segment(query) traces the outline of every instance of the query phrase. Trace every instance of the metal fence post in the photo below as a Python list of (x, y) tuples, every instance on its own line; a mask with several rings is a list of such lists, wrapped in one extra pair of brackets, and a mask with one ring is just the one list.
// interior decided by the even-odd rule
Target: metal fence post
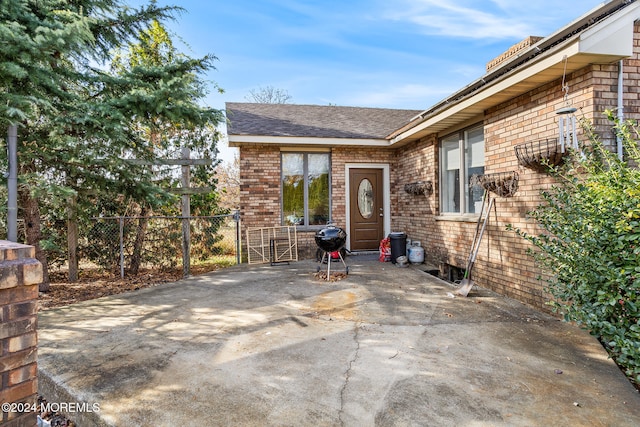
[(236, 258), (237, 264), (241, 264), (241, 244), (240, 221), (240, 211), (236, 210), (233, 216), (234, 220), (236, 224)]
[[(190, 196), (188, 193), (182, 195), (181, 202), (182, 226), (183, 276), (185, 278), (190, 276), (190, 248), (191, 244), (190, 227), (191, 214), (190, 207)], [(182, 169), (181, 184), (183, 189), (190, 189), (190, 165), (184, 165), (180, 168)], [(190, 148), (183, 147), (181, 151), (182, 159), (190, 159)]]
[(117, 218), (119, 219), (119, 230), (120, 250), (120, 267), (121, 279), (124, 279), (124, 217), (120, 216), (122, 217)]

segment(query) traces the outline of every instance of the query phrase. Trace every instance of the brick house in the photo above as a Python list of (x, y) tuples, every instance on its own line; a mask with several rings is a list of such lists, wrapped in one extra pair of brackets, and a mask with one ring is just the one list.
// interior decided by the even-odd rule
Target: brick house
[(349, 232), (348, 250), (376, 249), (380, 239), (392, 231), (402, 231), (425, 247), (425, 259), (451, 278), (464, 269), (479, 215), (483, 192), (470, 184), (471, 176), (518, 172), (519, 185), (514, 197), (496, 197), (496, 215), (491, 216), (474, 268), (474, 279), (478, 284), (542, 309), (547, 298), (534, 261), (527, 253), (528, 243), (505, 228), (507, 224), (534, 232), (535, 227), (525, 215), (539, 203), (539, 192), (553, 182), (544, 170), (532, 168), (515, 155), (515, 147), (547, 149), (559, 150), (557, 110), (568, 105), (577, 109), (575, 116), (590, 119), (603, 140), (616, 149), (615, 139), (603, 110), (616, 109), (630, 120), (640, 118), (640, 20), (640, 4), (634, 1), (608, 1), (545, 38), (531, 36), (488, 63), (485, 75), (425, 111), (374, 109), (328, 106), (227, 103), (229, 144), (240, 148), (241, 210), (243, 227), (298, 225), (300, 255), (310, 257), (315, 251), (312, 234), (330, 219)]

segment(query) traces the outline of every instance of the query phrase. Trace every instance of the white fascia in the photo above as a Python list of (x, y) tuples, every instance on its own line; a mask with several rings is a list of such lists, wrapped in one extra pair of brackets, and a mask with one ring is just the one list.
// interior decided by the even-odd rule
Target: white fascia
[(290, 137), (272, 136), (250, 135), (229, 135), (228, 139), (230, 147), (237, 147), (246, 144), (258, 144), (280, 146), (354, 146), (377, 147), (382, 147), (386, 148), (390, 146), (389, 140), (383, 139), (335, 138), (303, 137)]

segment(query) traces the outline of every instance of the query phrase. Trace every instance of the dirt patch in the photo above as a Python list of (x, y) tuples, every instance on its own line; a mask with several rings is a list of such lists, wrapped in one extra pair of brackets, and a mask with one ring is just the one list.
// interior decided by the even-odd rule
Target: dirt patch
[[(50, 288), (48, 292), (40, 293), (39, 300), (39, 310), (44, 310), (108, 296), (137, 290), (183, 279), (183, 272), (181, 268), (162, 271), (150, 270), (141, 270), (138, 276), (121, 278), (103, 270), (96, 269), (82, 270), (80, 277), (77, 282), (69, 282), (66, 270), (50, 272)], [(216, 265), (204, 265), (191, 268), (191, 275), (197, 275), (218, 270), (224, 267)]]
[(327, 280), (327, 273), (323, 271), (319, 271), (319, 272), (314, 273), (314, 277), (319, 280), (324, 281), (335, 282), (343, 279), (347, 277), (347, 273), (331, 273), (329, 277), (329, 280)]

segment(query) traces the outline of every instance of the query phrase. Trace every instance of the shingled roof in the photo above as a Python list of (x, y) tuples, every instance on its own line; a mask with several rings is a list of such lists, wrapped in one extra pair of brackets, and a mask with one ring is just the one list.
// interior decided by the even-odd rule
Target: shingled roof
[(227, 131), (229, 135), (289, 137), (344, 138), (363, 139), (384, 139), (393, 132), (409, 122), (414, 117), (422, 110), (404, 110), (372, 108), (286, 104), (236, 103), (226, 103), (226, 109), (228, 122)]

